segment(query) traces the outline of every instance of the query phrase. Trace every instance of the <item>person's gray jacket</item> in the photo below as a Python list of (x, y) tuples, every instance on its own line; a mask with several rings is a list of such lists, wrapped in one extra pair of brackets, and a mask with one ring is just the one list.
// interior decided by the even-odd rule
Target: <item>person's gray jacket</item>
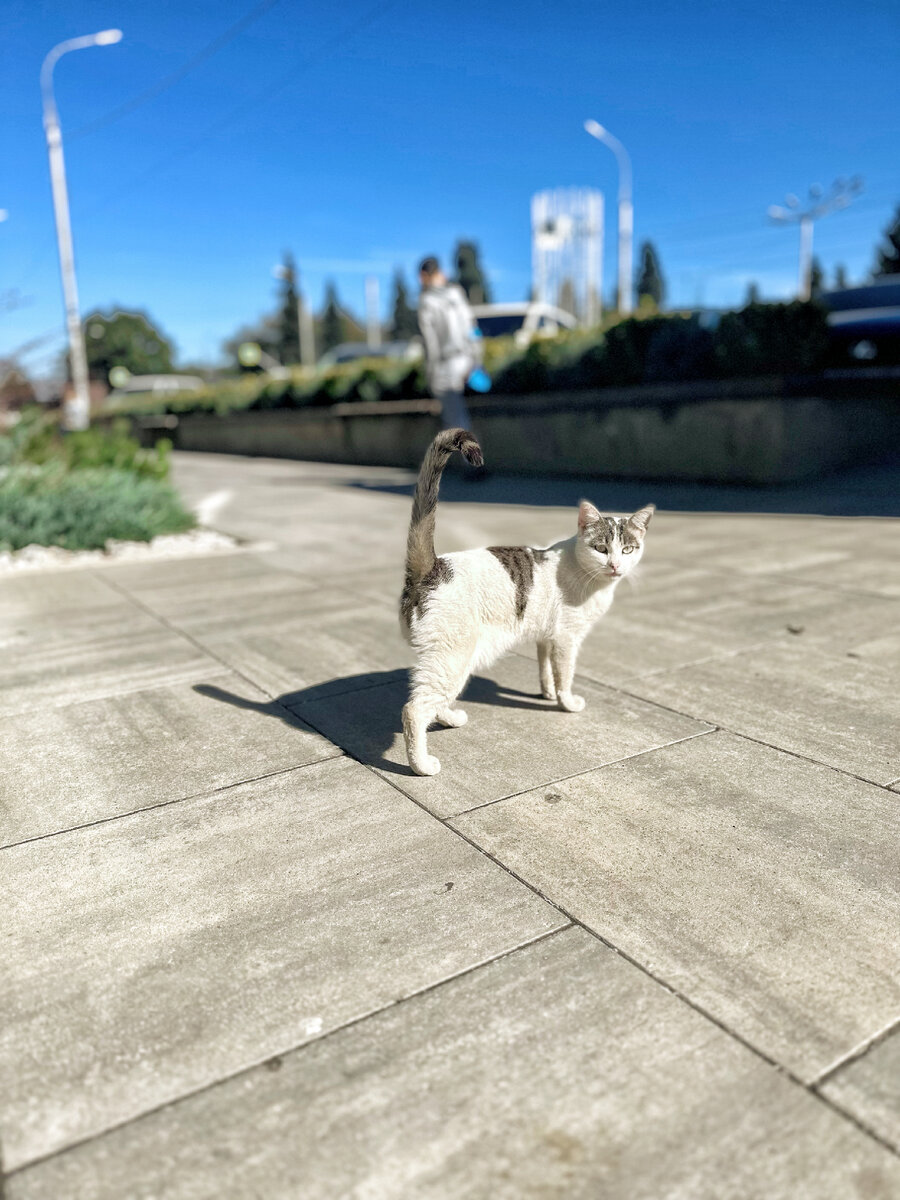
[(418, 305), (418, 319), (425, 346), (427, 378), (433, 394), (463, 391), (467, 377), (480, 358), (475, 335), (475, 325), (464, 290), (456, 284), (449, 283), (422, 289)]

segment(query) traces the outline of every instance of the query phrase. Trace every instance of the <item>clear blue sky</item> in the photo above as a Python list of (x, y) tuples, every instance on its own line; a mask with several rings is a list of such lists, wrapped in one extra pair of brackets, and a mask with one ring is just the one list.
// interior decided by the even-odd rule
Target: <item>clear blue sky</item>
[[(38, 83), (42, 56), (59, 40), (116, 25), (126, 33), (120, 45), (72, 53), (56, 66), (56, 92), (65, 140), (82, 307), (143, 307), (175, 341), (182, 359), (215, 360), (225, 337), (272, 306), (277, 285), (270, 272), (285, 248), (293, 249), (316, 304), (330, 276), (349, 305), (361, 308), (365, 272), (381, 275), (385, 302), (396, 264), (411, 278), (417, 257), (433, 251), (447, 258), (458, 235), (477, 239), (497, 299), (524, 299), (530, 280), (529, 197), (544, 187), (591, 184), (603, 190), (614, 216), (616, 160), (581, 130), (586, 116), (605, 123), (629, 147), (634, 165), (636, 237), (655, 240), (674, 303), (735, 304), (755, 279), (766, 296), (788, 296), (796, 283), (797, 233), (765, 223), (765, 208), (812, 183), (860, 173), (867, 189), (855, 206), (818, 224), (815, 248), (829, 273), (840, 262), (857, 278), (870, 269), (874, 246), (900, 199), (900, 4), (895, 0), (641, 3), (439, 0), (321, 5), (278, 0), (217, 53), (119, 120), (76, 137), (76, 131), (159, 83), (256, 7), (251, 0), (131, 0), (5, 0), (2, 50), (0, 204), (11, 216), (0, 228), (0, 298), (19, 288), (22, 307), (0, 314), (0, 355), (47, 334), (26, 360), (35, 371), (47, 370), (61, 344), (62, 309)], [(612, 283), (613, 226), (607, 221), (606, 292)]]

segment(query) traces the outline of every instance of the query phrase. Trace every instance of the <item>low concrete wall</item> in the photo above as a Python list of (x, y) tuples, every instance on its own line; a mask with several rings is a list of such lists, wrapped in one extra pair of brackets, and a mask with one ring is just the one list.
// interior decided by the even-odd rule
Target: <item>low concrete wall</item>
[[(471, 398), (472, 421), (492, 470), (759, 484), (794, 482), (872, 455), (900, 433), (900, 380), (887, 387), (823, 378), (817, 381), (780, 379), (719, 382), (528, 396)], [(184, 415), (167, 431), (179, 449), (257, 455), (370, 465), (419, 466), (424, 450), (439, 428), (439, 406), (433, 401), (339, 404), (329, 408)], [(145, 438), (155, 431), (144, 421)]]

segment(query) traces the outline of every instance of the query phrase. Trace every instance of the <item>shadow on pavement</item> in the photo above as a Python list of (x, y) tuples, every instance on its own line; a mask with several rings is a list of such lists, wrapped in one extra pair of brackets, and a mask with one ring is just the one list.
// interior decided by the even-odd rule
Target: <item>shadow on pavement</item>
[[(385, 755), (402, 731), (401, 710), (408, 694), (409, 672), (404, 669), (353, 675), (283, 694), (269, 701), (254, 701), (212, 684), (195, 685), (193, 691), (212, 700), (271, 716), (294, 728), (311, 727), (358, 761), (393, 774), (412, 775), (409, 766), (391, 761)], [(552, 706), (539, 695), (508, 687), (481, 676), (472, 676), (460, 700), (494, 706), (545, 710)], [(391, 687), (390, 693), (372, 696), (373, 689)], [(435, 725), (431, 728), (438, 734), (444, 732), (444, 726)]]
[[(440, 499), (442, 503), (484, 503), (576, 507), (582, 497), (588, 497), (604, 511), (633, 511), (650, 500), (662, 509), (677, 511), (804, 514), (836, 516), (900, 517), (900, 454), (892, 453), (880, 462), (848, 467), (813, 480), (783, 485), (755, 486), (651, 480), (620, 480), (598, 477), (491, 475), (476, 481), (458, 472), (448, 472), (441, 481)], [(414, 484), (384, 484), (362, 479), (347, 482), (350, 487), (411, 496)]]

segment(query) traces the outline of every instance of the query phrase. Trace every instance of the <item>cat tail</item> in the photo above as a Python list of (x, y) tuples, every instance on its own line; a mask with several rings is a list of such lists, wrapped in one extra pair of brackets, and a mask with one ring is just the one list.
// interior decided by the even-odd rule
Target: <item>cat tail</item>
[(408, 581), (415, 584), (428, 575), (435, 565), (434, 536), (436, 511), (440, 481), (445, 466), (454, 451), (459, 451), (472, 466), (481, 467), (484, 461), (480, 446), (471, 432), (460, 428), (444, 430), (436, 437), (427, 450), (419, 473), (413, 501), (411, 520), (408, 534), (406, 567)]

